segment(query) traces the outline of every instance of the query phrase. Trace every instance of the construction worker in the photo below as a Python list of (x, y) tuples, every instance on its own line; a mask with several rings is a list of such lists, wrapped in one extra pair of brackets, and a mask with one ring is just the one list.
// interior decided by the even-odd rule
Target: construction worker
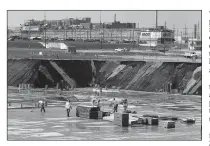
[(61, 92), (64, 88), (64, 80), (61, 80)]
[(67, 117), (71, 116), (70, 115), (69, 116), (70, 112), (71, 107), (72, 108), (70, 104), (70, 101), (69, 98), (65, 105), (67, 113)]
[(126, 112), (127, 111), (128, 103), (127, 99), (126, 98), (123, 102), (124, 112)]
[(98, 100), (97, 105), (97, 106), (100, 112), (101, 107), (100, 100)]
[(44, 101), (40, 100), (42, 101), (39, 101), (39, 103), (41, 107), (41, 112), (44, 111), (45, 113), (45, 106), (44, 108), (45, 104)]
[(100, 87), (100, 91), (99, 96), (102, 96), (102, 87)]
[(114, 110), (114, 112), (117, 112), (118, 108), (118, 104), (116, 100), (114, 99), (116, 98), (113, 98)]
[(94, 98), (92, 101), (92, 106), (96, 106), (95, 105), (96, 100)]

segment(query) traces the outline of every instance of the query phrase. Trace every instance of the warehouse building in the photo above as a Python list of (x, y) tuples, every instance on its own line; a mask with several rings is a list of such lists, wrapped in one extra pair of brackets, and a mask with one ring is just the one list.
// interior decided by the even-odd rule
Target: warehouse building
[(149, 44), (160, 44), (173, 43), (175, 41), (174, 36), (174, 32), (171, 30), (163, 27), (159, 27), (157, 28), (152, 28), (144, 29), (144, 30), (140, 32), (139, 36), (139, 40), (143, 42), (145, 42)]

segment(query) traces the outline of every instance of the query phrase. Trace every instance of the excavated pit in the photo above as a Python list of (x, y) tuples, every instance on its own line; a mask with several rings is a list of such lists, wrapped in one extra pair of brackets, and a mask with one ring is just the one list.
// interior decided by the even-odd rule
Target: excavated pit
[(176, 89), (178, 93), (188, 94), (201, 95), (202, 86), (201, 83), (201, 64), (189, 63), (178, 63), (156, 62), (130, 61), (108, 61), (74, 60), (56, 60), (52, 61), (46, 60), (37, 60), (21, 59), (17, 60), (9, 59), (8, 62), (8, 86), (17, 86), (22, 83), (29, 84), (34, 84), (35, 87), (40, 88), (44, 88), (46, 84), (49, 87), (56, 87), (56, 84), (62, 80), (66, 81), (67, 84), (72, 87), (89, 87), (99, 83), (103, 87), (123, 89), (134, 90), (139, 91), (158, 92), (162, 92), (168, 90), (170, 84), (170, 90)]

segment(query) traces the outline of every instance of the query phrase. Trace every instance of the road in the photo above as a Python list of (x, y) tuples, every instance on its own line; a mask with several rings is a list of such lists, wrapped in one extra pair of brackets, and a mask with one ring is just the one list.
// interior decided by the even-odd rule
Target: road
[[(147, 51), (137, 50), (131, 50), (131, 52), (119, 53), (115, 53), (114, 50), (78, 50), (76, 54), (66, 53), (60, 50), (55, 50), (43, 49), (35, 48), (31, 49), (25, 48), (8, 48), (8, 59), (30, 59), (51, 60), (102, 60), (102, 61), (106, 60), (127, 61), (143, 61), (164, 62), (180, 62), (197, 63), (201, 63), (201, 58), (195, 59), (184, 58), (182, 55), (173, 53), (169, 53), (165, 54), (160, 52)], [(39, 55), (38, 56), (39, 52), (43, 52), (43, 55)]]
[[(197, 63), (201, 63), (201, 58), (195, 59), (197, 60), (188, 59), (184, 58), (183, 55), (185, 50), (171, 50), (171, 49), (165, 53), (159, 51), (155, 51), (148, 48), (141, 48), (141, 47), (137, 49), (135, 45), (133, 44), (112, 44), (104, 43), (103, 45), (103, 49), (98, 49), (100, 48), (100, 44), (99, 43), (95, 43), (76, 41), (70, 41), (64, 42), (69, 46), (76, 46), (77, 50), (77, 54), (72, 54), (61, 52), (61, 50), (46, 50), (39, 42), (34, 40), (30, 41), (24, 40), (16, 40), (14, 41), (8, 41), (7, 48), (8, 46), (8, 59), (14, 59), (29, 58), (47, 60), (100, 60), (104, 61), (108, 60), (127, 61), (139, 61), (172, 62), (182, 62)], [(120, 48), (125, 48), (131, 48), (130, 52), (122, 53), (124, 52), (116, 53), (113, 49)], [(45, 56), (40, 56), (38, 55), (39, 51), (44, 52)]]

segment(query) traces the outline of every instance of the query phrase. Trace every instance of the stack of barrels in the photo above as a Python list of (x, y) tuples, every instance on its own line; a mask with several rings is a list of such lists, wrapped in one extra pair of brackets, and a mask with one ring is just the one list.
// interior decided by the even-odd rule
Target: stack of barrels
[(76, 116), (79, 117), (91, 119), (102, 119), (103, 117), (103, 112), (101, 111), (99, 111), (98, 107), (94, 106), (79, 105), (78, 107), (77, 105), (76, 112)]

